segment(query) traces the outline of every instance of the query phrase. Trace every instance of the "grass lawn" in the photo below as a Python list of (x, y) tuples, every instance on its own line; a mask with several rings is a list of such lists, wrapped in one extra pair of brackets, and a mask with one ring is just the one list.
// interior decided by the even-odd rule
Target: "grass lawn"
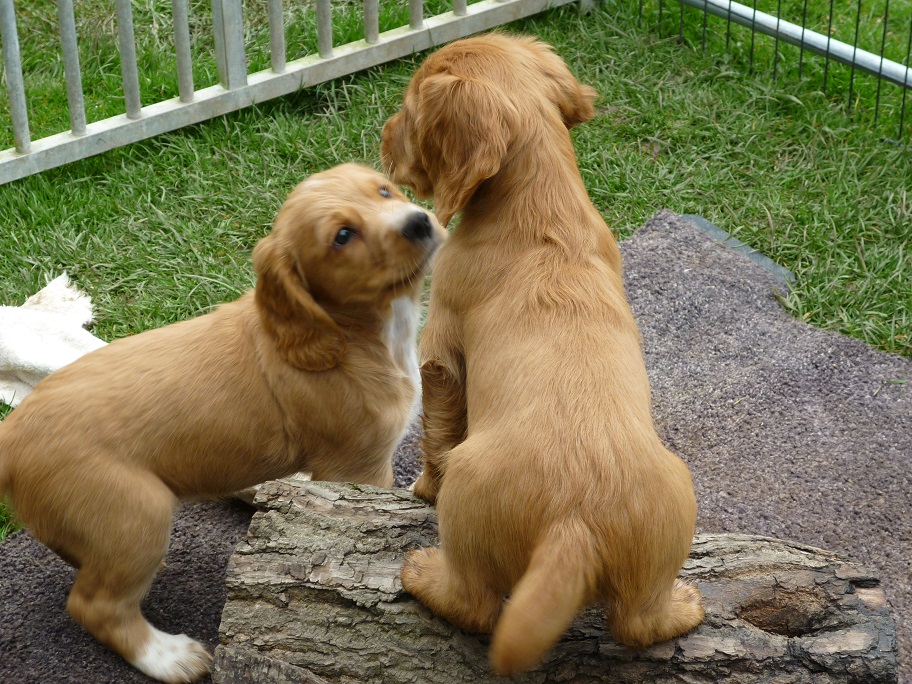
[[(574, 130), (580, 166), (594, 202), (621, 239), (628, 236), (659, 208), (702, 215), (792, 270), (798, 282), (783, 301), (793, 314), (817, 326), (853, 335), (883, 350), (912, 355), (912, 168), (909, 147), (884, 142), (884, 126), (898, 126), (898, 89), (885, 86), (877, 128), (871, 116), (876, 79), (854, 76), (852, 106), (847, 106), (848, 69), (829, 65), (827, 95), (822, 92), (823, 61), (806, 54), (800, 80), (797, 75), (797, 52), (781, 49), (777, 84), (772, 81), (772, 40), (756, 38), (753, 74), (749, 62), (750, 33), (734, 25), (725, 54), (726, 22), (710, 18), (706, 54), (701, 51), (702, 14), (686, 12), (684, 45), (679, 42), (677, 5), (665, 3), (662, 30), (658, 31), (658, 7), (646, 3), (642, 24), (637, 20), (638, 2), (623, 0), (584, 16), (572, 5), (514, 24), (510, 29), (536, 34), (554, 45), (581, 80), (595, 86), (601, 95), (596, 119)], [(249, 250), (266, 233), (285, 194), (307, 174), (351, 159), (377, 165), (381, 124), (398, 106), (404, 87), (422, 54), (236, 113), (0, 187), (0, 304), (18, 304), (63, 270), (95, 298), (98, 336), (109, 340), (204, 313), (220, 302), (233, 299), (253, 284)], [(90, 60), (89, 51), (115, 42), (115, 26), (99, 0), (79, 4), (80, 20), (95, 32), (83, 48), (83, 67), (95, 85), (86, 91), (89, 120), (115, 114), (120, 94), (117, 58)], [(173, 65), (150, 52), (167, 43), (169, 0), (133, 3), (140, 39), (143, 98), (148, 103), (176, 93)], [(26, 70), (45, 90), (30, 90), (34, 135), (48, 135), (67, 126), (60, 64), (35, 57)], [(33, 27), (28, 50), (38, 50), (56, 20), (48, 2), (20, 12)], [(252, 65), (264, 69), (269, 56), (261, 24), (248, 31)], [(207, 48), (205, 5), (193, 4), (195, 51), (202, 55)], [(403, 23), (405, 2), (387, 4), (386, 28)], [(296, 40), (303, 28), (288, 29), (290, 58), (314, 48)], [(211, 83), (215, 65), (200, 57), (196, 86)], [(0, 108), (0, 147), (12, 146), (8, 115)], [(339, 4), (336, 13), (350, 12), (350, 5)]]

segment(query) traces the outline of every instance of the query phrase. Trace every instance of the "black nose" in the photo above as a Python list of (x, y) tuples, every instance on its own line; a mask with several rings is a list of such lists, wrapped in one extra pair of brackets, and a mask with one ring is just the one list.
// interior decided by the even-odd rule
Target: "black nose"
[(428, 239), (432, 233), (432, 225), (429, 216), (424, 212), (416, 212), (410, 216), (402, 230), (402, 235), (408, 240), (414, 242), (422, 241)]

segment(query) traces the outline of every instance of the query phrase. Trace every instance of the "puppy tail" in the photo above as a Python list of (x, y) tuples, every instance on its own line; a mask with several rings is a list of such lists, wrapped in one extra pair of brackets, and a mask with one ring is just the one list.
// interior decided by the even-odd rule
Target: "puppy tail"
[(549, 649), (554, 645), (586, 602), (593, 586), (594, 555), (591, 534), (581, 525), (560, 524), (554, 527), (535, 549), (526, 571), (514, 588), (494, 630), (490, 655), (492, 667), (497, 674), (507, 676), (530, 669), (540, 663)]

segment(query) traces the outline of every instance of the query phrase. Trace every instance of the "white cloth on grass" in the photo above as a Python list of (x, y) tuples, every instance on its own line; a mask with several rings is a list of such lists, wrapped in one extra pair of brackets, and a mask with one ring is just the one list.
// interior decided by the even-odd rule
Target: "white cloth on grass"
[(65, 273), (48, 283), (46, 287), (27, 299), (22, 306), (0, 306), (0, 402), (15, 407), (33, 388), (43, 378), (87, 353), (107, 344), (83, 328), (92, 321), (93, 313), (91, 298), (71, 284)]

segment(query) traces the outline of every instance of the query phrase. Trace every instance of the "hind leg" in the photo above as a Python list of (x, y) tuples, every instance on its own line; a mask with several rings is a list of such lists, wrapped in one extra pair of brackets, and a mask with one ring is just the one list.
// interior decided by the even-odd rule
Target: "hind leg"
[(131, 590), (123, 586), (111, 586), (111, 578), (103, 576), (93, 569), (85, 567), (78, 574), (67, 603), (68, 610), (75, 620), (107, 647), (116, 652), (135, 667), (151, 677), (164, 682), (177, 683), (192, 682), (208, 673), (212, 659), (202, 645), (186, 636), (163, 633), (150, 625), (140, 613), (140, 602), (145, 592), (145, 586), (141, 591), (136, 585)]
[(671, 589), (645, 602), (616, 602), (608, 618), (612, 635), (619, 643), (638, 648), (645, 648), (652, 644), (685, 634), (700, 624), (704, 618), (704, 611), (699, 591), (696, 587), (685, 583), (679, 579), (675, 579)]
[(491, 633), (503, 606), (503, 596), (493, 590), (480, 578), (468, 573), (455, 572), (449, 565), (443, 550), (435, 548), (425, 548), (408, 553), (401, 572), (402, 586), (436, 614), (444, 618), (465, 631), (477, 633)]
[(85, 536), (74, 554), (79, 559), (79, 570), (66, 607), (73, 618), (102, 643), (149, 676), (165, 682), (192, 682), (209, 672), (211, 658), (202, 645), (186, 636), (165, 634), (151, 626), (140, 613), (140, 602), (148, 590), (167, 550), (175, 498), (163, 483), (149, 473), (120, 473), (116, 485), (93, 493), (97, 505), (91, 509), (98, 518), (95, 530)]

